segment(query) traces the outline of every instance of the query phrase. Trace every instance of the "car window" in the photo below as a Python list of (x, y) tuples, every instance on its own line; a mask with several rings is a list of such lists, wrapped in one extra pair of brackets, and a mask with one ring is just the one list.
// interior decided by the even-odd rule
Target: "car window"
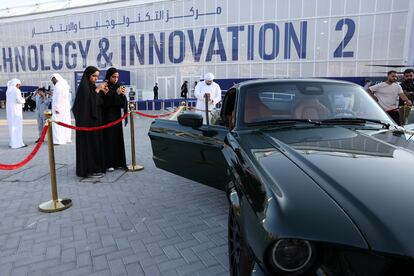
[(221, 119), (226, 127), (230, 130), (232, 130), (234, 126), (235, 120), (235, 114), (236, 94), (236, 90), (237, 89), (233, 88), (226, 93), (220, 113)]
[(270, 83), (253, 84), (242, 87), (243, 103), (243, 114), (241, 124), (246, 124), (275, 119), (300, 119), (323, 120), (338, 118), (361, 118), (381, 120), (385, 122), (391, 122), (389, 118), (373, 99), (358, 85), (342, 83), (314, 82), (268, 82)]

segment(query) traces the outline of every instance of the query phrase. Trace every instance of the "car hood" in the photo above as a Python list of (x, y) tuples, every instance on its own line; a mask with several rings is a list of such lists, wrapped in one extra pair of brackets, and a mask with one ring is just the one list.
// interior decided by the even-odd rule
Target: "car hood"
[[(293, 128), (259, 132), (259, 136), (288, 158), (336, 203), (349, 217), (359, 230), (371, 249), (378, 251), (409, 256), (414, 256), (414, 240), (412, 236), (414, 229), (413, 211), (414, 207), (414, 182), (412, 178), (414, 159), (413, 145), (408, 141), (404, 135), (396, 136), (390, 131), (377, 132), (339, 127), (320, 127)], [(265, 162), (266, 158), (259, 158), (259, 163), (271, 174), (275, 176), (281, 172), (272, 167), (272, 162)], [(319, 200), (314, 198), (309, 200)]]

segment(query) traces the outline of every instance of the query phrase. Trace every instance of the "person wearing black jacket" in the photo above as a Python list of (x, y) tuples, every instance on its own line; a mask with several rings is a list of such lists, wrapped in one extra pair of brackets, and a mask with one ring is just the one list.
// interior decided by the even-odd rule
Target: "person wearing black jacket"
[(153, 86), (154, 100), (158, 100), (158, 83), (155, 83), (154, 88)]
[[(124, 113), (128, 112), (127, 101), (125, 96), (126, 88), (119, 85), (119, 74), (116, 68), (108, 68), (105, 78), (108, 84), (109, 91), (103, 98), (104, 102), (103, 109), (103, 123), (106, 124), (113, 122), (122, 117), (121, 109), (123, 109)], [(121, 169), (126, 169), (126, 162), (124, 141), (122, 124), (120, 123), (104, 130), (103, 133), (105, 153), (105, 166), (108, 171), (112, 171), (116, 168)]]
[[(414, 70), (412, 69), (406, 69), (404, 72), (403, 76), (403, 80), (400, 84), (406, 96), (412, 101), (414, 101), (414, 84), (413, 80), (414, 76)], [(410, 113), (411, 107), (405, 105), (403, 100), (402, 102), (401, 98), (399, 101), (399, 109), (401, 121), (401, 124), (404, 125), (406, 124)]]
[(33, 112), (36, 108), (36, 103), (33, 97), (35, 93), (34, 92), (30, 92), (27, 97), (25, 97), (26, 102), (25, 103), (23, 109), (23, 111), (27, 111), (29, 110)]
[(185, 99), (187, 99), (188, 89), (188, 81), (184, 81), (184, 82), (181, 87), (181, 97)]
[[(78, 88), (72, 109), (75, 119), (76, 126), (83, 127), (94, 127), (102, 125), (102, 109), (104, 102), (103, 97), (109, 91), (107, 82), (101, 83), (97, 88), (96, 83), (99, 77), (99, 71), (96, 67), (90, 66), (85, 69)], [(76, 131), (76, 175), (80, 177), (86, 177), (99, 178), (103, 176), (106, 169), (104, 160), (104, 154), (103, 131)]]

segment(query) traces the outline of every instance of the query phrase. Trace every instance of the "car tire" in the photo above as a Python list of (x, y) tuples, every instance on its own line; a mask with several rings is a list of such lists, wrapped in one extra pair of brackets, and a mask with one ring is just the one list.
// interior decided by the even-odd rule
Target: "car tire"
[(228, 239), (229, 267), (231, 276), (246, 276), (250, 275), (253, 267), (253, 259), (246, 246), (238, 223), (232, 208), (229, 208), (228, 223)]

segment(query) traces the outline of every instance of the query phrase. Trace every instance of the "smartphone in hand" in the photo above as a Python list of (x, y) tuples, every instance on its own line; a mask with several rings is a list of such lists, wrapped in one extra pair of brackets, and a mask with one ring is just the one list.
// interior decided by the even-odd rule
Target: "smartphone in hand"
[(105, 82), (102, 82), (98, 87), (96, 90), (97, 94), (98, 93), (101, 91), (103, 91), (106, 95), (109, 91), (108, 84), (105, 80)]

